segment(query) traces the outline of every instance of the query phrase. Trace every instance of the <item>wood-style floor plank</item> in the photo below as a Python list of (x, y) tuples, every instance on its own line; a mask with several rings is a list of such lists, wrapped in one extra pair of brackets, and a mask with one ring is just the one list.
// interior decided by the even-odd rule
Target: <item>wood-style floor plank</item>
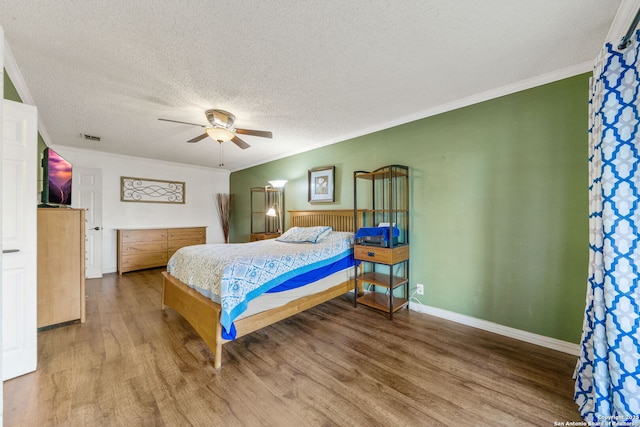
[(38, 333), (38, 371), (4, 383), (4, 426), (139, 426), (218, 426), (394, 426), (398, 425), (451, 426), (551, 426), (555, 422), (580, 421), (577, 409), (572, 400), (575, 357), (412, 311), (400, 310), (391, 323), (380, 313), (362, 306), (354, 309), (348, 294), (224, 345), (222, 369), (214, 370), (212, 353), (184, 319), (171, 309), (160, 310), (161, 270), (157, 269), (87, 280), (87, 322), (48, 330)]

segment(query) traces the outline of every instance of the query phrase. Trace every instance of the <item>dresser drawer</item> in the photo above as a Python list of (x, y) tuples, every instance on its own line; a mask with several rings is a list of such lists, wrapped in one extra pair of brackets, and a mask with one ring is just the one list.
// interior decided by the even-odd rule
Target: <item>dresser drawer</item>
[(354, 248), (354, 259), (373, 262), (384, 264), (394, 264), (409, 259), (409, 246), (407, 245), (396, 247), (392, 249), (372, 246), (368, 246), (356, 245)]
[(129, 255), (125, 255), (121, 257), (120, 270), (124, 272), (140, 269), (163, 266), (167, 264), (167, 253), (166, 252), (159, 252)]
[(166, 251), (168, 247), (168, 243), (165, 241), (153, 241), (149, 242), (126, 242), (121, 244), (122, 256), (137, 254), (153, 252), (161, 252)]
[(206, 243), (204, 238), (199, 239), (195, 239), (175, 240), (168, 242), (168, 258), (170, 259), (177, 250), (183, 247), (202, 244)]
[(121, 230), (121, 242), (125, 243), (132, 242), (166, 241), (167, 239), (167, 229), (146, 229), (142, 230)]
[(199, 239), (201, 238), (206, 240), (206, 229), (202, 227), (195, 227), (193, 228), (183, 228), (169, 229), (168, 232), (169, 240), (176, 240)]
[(175, 251), (183, 247), (188, 246), (203, 244), (205, 243), (205, 239), (203, 238), (200, 239), (198, 238), (194, 239), (188, 239), (176, 240), (172, 240), (168, 242), (168, 250), (171, 251)]

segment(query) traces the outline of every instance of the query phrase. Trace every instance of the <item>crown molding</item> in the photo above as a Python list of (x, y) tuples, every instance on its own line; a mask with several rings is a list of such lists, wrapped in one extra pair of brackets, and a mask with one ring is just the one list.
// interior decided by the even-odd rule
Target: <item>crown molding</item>
[(401, 125), (458, 109), (540, 86), (592, 71), (595, 63), (594, 59), (530, 78), (508, 85), (503, 86), (443, 104), (386, 122), (380, 123), (373, 127), (365, 128), (358, 131), (315, 144), (306, 146), (298, 150), (293, 150), (281, 155), (275, 156), (253, 163), (239, 166), (230, 172), (236, 172), (256, 166), (316, 149), (345, 141)]
[(605, 43), (610, 43), (617, 48), (620, 41), (626, 33), (636, 14), (640, 9), (640, 0), (623, 0), (620, 4), (606, 38)]
[(84, 148), (72, 146), (54, 144), (50, 147), (63, 154), (70, 153), (75, 153), (93, 156), (108, 157), (117, 160), (139, 162), (146, 162), (154, 164), (176, 167), (184, 167), (190, 169), (195, 169), (212, 172), (219, 172), (228, 176), (232, 173), (228, 170), (214, 167), (200, 166), (189, 164), (155, 159), (151, 158), (134, 156), (108, 152), (89, 148)]

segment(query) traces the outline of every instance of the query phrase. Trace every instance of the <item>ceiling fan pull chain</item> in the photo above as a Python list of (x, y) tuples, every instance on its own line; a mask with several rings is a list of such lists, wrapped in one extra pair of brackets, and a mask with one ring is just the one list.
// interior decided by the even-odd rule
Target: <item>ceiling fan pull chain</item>
[(224, 166), (223, 157), (223, 148), (222, 143), (219, 143), (219, 149), (220, 153), (219, 158), (219, 167), (220, 167)]

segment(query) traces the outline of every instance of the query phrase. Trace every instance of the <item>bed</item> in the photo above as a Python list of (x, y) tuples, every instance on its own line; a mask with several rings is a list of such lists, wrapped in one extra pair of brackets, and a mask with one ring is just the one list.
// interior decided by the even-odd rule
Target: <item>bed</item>
[[(172, 270), (176, 276), (180, 276), (176, 266), (180, 260), (171, 259), (168, 271), (163, 272), (162, 310), (169, 307), (177, 312), (190, 323), (210, 349), (214, 357), (213, 365), (216, 369), (221, 367), (222, 349), (223, 344), (279, 321), (348, 292), (354, 289), (353, 268), (347, 268), (337, 272), (328, 277), (287, 292), (289, 299), (280, 299), (269, 294), (260, 295), (247, 304), (247, 309), (239, 317), (232, 319), (233, 333), (229, 337), (229, 309), (228, 302), (223, 302), (224, 310), (219, 302), (215, 302), (170, 273)], [(291, 227), (310, 227), (327, 226), (338, 232), (353, 232), (355, 225), (353, 210), (311, 210), (309, 211), (289, 211)], [(266, 241), (246, 243), (246, 245), (254, 245)], [(337, 235), (346, 233), (334, 233)]]

